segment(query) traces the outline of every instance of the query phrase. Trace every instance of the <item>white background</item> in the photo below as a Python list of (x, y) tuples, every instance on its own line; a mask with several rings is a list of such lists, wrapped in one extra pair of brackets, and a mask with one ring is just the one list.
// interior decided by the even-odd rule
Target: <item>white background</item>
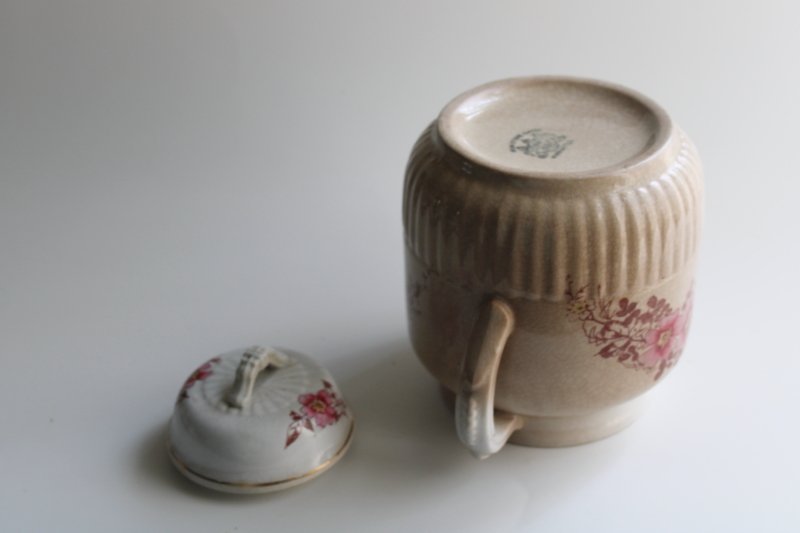
[[(799, 283), (800, 175), (800, 19), (796, 1), (406, 1), (402, 2), (149, 0), (43, 1), (0, 1), (0, 530), (9, 531), (234, 531), (683, 532), (798, 531), (800, 527), (800, 292)], [(473, 460), (457, 440), (450, 414), (439, 400), (436, 386), (412, 354), (406, 335), (400, 206), (405, 161), (417, 136), (451, 98), (476, 85), (499, 78), (534, 74), (565, 74), (605, 79), (635, 88), (657, 100), (695, 141), (705, 165), (707, 211), (692, 333), (680, 365), (651, 394), (647, 412), (632, 428), (598, 443), (561, 450), (508, 447), (486, 461)], [(357, 413), (357, 437), (348, 455), (328, 473), (307, 485), (272, 495), (249, 497), (219, 495), (188, 483), (167, 462), (163, 436), (177, 391), (193, 367), (220, 352), (257, 343), (291, 347), (325, 361)]]

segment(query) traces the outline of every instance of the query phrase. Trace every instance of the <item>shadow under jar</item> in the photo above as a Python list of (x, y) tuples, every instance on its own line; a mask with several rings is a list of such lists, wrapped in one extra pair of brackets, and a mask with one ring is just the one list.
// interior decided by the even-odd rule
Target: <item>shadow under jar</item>
[(506, 441), (531, 446), (569, 446), (604, 438), (628, 426), (640, 412), (641, 395), (662, 379), (677, 362), (685, 343), (691, 316), (693, 282), (702, 215), (702, 180), (700, 163), (692, 143), (659, 106), (645, 96), (620, 86), (592, 80), (560, 77), (530, 77), (497, 81), (466, 92), (448, 104), (434, 123), (425, 130), (414, 147), (406, 171), (403, 212), (405, 234), (408, 314), (411, 342), (422, 363), (439, 380), (446, 399), (454, 400), (458, 435), (476, 457), (484, 457), (499, 450)]

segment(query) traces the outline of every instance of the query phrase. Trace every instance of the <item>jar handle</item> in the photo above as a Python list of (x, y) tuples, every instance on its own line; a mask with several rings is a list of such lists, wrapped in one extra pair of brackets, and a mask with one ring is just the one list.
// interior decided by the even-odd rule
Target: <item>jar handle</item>
[(288, 357), (272, 348), (267, 348), (260, 346), (253, 346), (244, 352), (237, 368), (233, 386), (226, 398), (227, 405), (233, 408), (241, 409), (251, 397), (255, 380), (258, 374), (270, 366), (280, 367), (286, 364)]
[(459, 387), (456, 398), (456, 425), (459, 438), (477, 458), (482, 459), (500, 450), (513, 432), (522, 427), (523, 421), (522, 417), (512, 413), (494, 413), (494, 400), (498, 368), (508, 338), (514, 326), (514, 316), (509, 306), (498, 298), (492, 298), (481, 305), (478, 317), (470, 335), (466, 355), (462, 368)]

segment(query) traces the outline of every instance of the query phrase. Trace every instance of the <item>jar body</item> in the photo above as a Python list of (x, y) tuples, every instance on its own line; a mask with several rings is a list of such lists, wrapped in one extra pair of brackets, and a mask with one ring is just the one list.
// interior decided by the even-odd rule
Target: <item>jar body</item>
[(677, 362), (686, 340), (691, 314), (692, 291), (702, 214), (702, 185), (699, 159), (689, 139), (672, 124), (661, 149), (644, 164), (603, 177), (563, 180), (534, 179), (505, 175), (484, 167), (448, 146), (436, 122), (421, 135), (408, 163), (404, 195), (404, 217), (408, 314), (411, 342), (420, 360), (446, 390), (457, 393), (464, 360), (482, 303), (491, 298), (502, 300), (513, 313), (513, 328), (502, 350), (494, 391), (494, 408), (523, 416), (526, 425), (510, 439), (528, 445), (559, 446), (591, 441), (617, 431), (633, 420), (635, 400), (663, 378)]

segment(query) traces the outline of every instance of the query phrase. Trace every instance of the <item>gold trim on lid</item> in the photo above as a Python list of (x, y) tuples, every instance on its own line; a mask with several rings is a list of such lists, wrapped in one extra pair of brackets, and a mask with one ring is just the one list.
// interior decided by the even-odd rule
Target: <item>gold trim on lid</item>
[(194, 476), (213, 483), (227, 486), (249, 488), (254, 488), (272, 486), (295, 481), (312, 475), (330, 466), (340, 458), (348, 447), (352, 438), (354, 427), (354, 419), (349, 415), (351, 423), (347, 438), (342, 446), (328, 461), (305, 473), (298, 476), (277, 481), (261, 483), (238, 483), (223, 481), (206, 476), (193, 470), (180, 460), (176, 456), (172, 448), (171, 442), (167, 441), (167, 449), (171, 459), (182, 469)]

